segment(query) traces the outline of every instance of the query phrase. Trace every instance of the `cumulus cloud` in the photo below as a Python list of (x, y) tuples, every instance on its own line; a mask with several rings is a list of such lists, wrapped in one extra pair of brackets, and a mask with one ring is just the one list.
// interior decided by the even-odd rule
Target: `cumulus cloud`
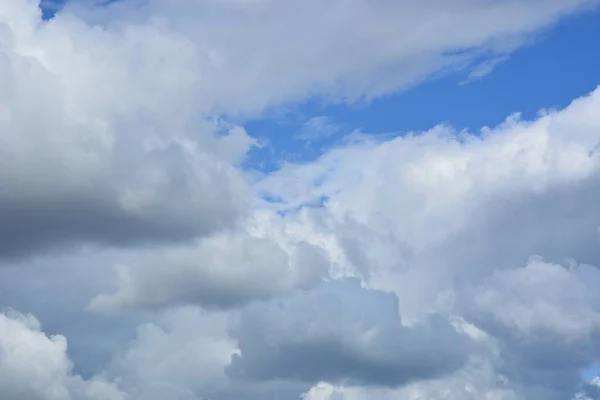
[[(313, 96), (330, 103), (368, 99), (412, 85), (438, 73), (462, 68), (491, 55), (472, 75), (480, 75), (551, 23), (597, 2), (581, 0), (308, 1), (258, 0), (195, 1), (167, 0), (120, 1), (101, 6), (73, 1), (49, 21), (42, 21), (37, 1), (7, 0), (0, 3), (0, 209), (0, 301), (37, 311), (47, 331), (29, 314), (0, 313), (0, 397), (29, 400), (296, 399), (417, 399), (560, 400), (598, 397), (593, 385), (581, 385), (579, 371), (600, 360), (598, 273), (600, 88), (557, 111), (545, 111), (529, 122), (513, 115), (498, 127), (460, 133), (447, 126), (382, 138), (355, 134), (310, 163), (285, 165), (279, 170), (262, 176), (241, 167), (254, 141), (241, 126), (228, 122)], [(317, 119), (307, 125), (327, 131), (327, 120)], [(69, 358), (63, 332), (77, 347)], [(113, 265), (119, 266), (116, 282), (110, 283)]]
[[(484, 128), (478, 135), (455, 131), (442, 125), (424, 133), (411, 134), (379, 142), (366, 137), (334, 150), (313, 163), (287, 166), (257, 184), (258, 191), (271, 199), (276, 194), (280, 200), (270, 206), (279, 210), (290, 210), (323, 198), (327, 199), (321, 209), (307, 211), (306, 223), (318, 232), (331, 235), (330, 247), (336, 251), (349, 274), (363, 274), (376, 286), (397, 291), (403, 300), (401, 305), (408, 314), (418, 308), (431, 306), (431, 300), (446, 288), (483, 278), (497, 268), (516, 268), (534, 254), (559, 262), (567, 256), (591, 264), (600, 264), (593, 250), (597, 242), (600, 219), (595, 205), (599, 160), (595, 149), (600, 140), (600, 124), (596, 111), (599, 107), (600, 89), (558, 112), (549, 112), (534, 121), (522, 121), (517, 117), (512, 117), (495, 129)], [(419, 290), (414, 289), (413, 280), (420, 282)], [(564, 238), (568, 231), (571, 239)]]
[(66, 353), (67, 343), (64, 336), (46, 336), (42, 331), (39, 323), (33, 316), (10, 312), (0, 314), (0, 393), (3, 397), (18, 400), (126, 400), (125, 395), (119, 391), (115, 385), (99, 378), (86, 381), (71, 372), (72, 365)]
[[(113, 305), (154, 306), (193, 302), (210, 306), (215, 289), (230, 287), (229, 295), (240, 296), (241, 317), (230, 332), (239, 345), (225, 379), (227, 388), (215, 391), (215, 398), (229, 399), (252, 390), (256, 398), (280, 392), (292, 397), (305, 385), (329, 380), (327, 385), (304, 390), (308, 395), (328, 389), (334, 397), (354, 399), (407, 396), (458, 398), (565, 399), (580, 387), (579, 371), (597, 361), (598, 300), (593, 288), (598, 276), (596, 267), (561, 262), (567, 256), (595, 264), (600, 219), (596, 210), (598, 161), (595, 151), (599, 138), (596, 91), (561, 111), (545, 113), (533, 122), (512, 118), (498, 128), (484, 130), (482, 136), (459, 135), (443, 126), (422, 134), (378, 142), (363, 139), (336, 150), (313, 163), (287, 167), (258, 184), (257, 189), (268, 194), (278, 194), (282, 202), (269, 205), (286, 213), (281, 217), (269, 210), (261, 213), (270, 217), (248, 230), (257, 236), (269, 231), (269, 243), (297, 251), (296, 244), (303, 240), (325, 251), (333, 277), (358, 275), (372, 291), (336, 282), (289, 297), (284, 294), (296, 286), (271, 286), (280, 272), (254, 275), (277, 263), (251, 264), (255, 257), (234, 255), (250, 249), (276, 260), (274, 248), (260, 253), (262, 247), (247, 236), (210, 238), (185, 258), (198, 260), (213, 254), (213, 262), (232, 261), (215, 270), (206, 261), (181, 269), (178, 263), (158, 263), (156, 268), (140, 269), (111, 298)], [(432, 311), (447, 321), (466, 320), (487, 339), (474, 349), (462, 349), (458, 358), (449, 357), (446, 362), (419, 370), (417, 356), (444, 350), (442, 337), (431, 348), (413, 343), (414, 359), (401, 352), (403, 342), (390, 339), (372, 343), (363, 354), (356, 347), (362, 337), (378, 330), (381, 338), (426, 337), (404, 327), (398, 313), (411, 328)], [(226, 285), (205, 274), (222, 269), (236, 285)], [(323, 207), (302, 209), (303, 205), (323, 196), (328, 198)], [(345, 315), (352, 321), (364, 324), (364, 330), (345, 329)], [(241, 282), (267, 290), (245, 298), (248, 289)], [(245, 307), (244, 303), (274, 296), (279, 298)], [(395, 389), (367, 388), (374, 385), (402, 386)], [(223, 244), (195, 253), (208, 244)], [(530, 257), (534, 253), (557, 262)], [(230, 268), (250, 264), (248, 270)], [(331, 364), (320, 360), (326, 353)], [(202, 388), (195, 387), (191, 393), (202, 393)], [(457, 334), (449, 329), (444, 338)], [(392, 291), (388, 295), (373, 289)]]
[(246, 230), (227, 232), (202, 239), (191, 245), (176, 246), (139, 257), (133, 266), (122, 265), (118, 267), (117, 292), (96, 296), (89, 305), (93, 310), (107, 312), (122, 308), (141, 307), (157, 308), (185, 303), (196, 303), (208, 308), (228, 308), (240, 306), (253, 301), (265, 299), (314, 286), (329, 273), (329, 261), (325, 252), (319, 247), (306, 240), (294, 240), (294, 236), (278, 230), (276, 226), (285, 224), (276, 214), (266, 212), (257, 214), (249, 223)]
[(0, 73), (3, 77), (0, 92), (0, 217), (4, 222), (0, 228), (0, 256), (26, 255), (37, 250), (77, 242), (89, 242), (120, 246), (139, 243), (181, 240), (232, 225), (245, 206), (245, 181), (237, 166), (252, 141), (241, 128), (197, 117), (194, 104), (196, 81), (195, 47), (183, 38), (150, 24), (120, 29), (98, 30), (68, 16), (42, 23), (35, 1), (10, 0), (0, 5), (0, 41), (3, 50), (0, 56)]
[(472, 292), (473, 299), (467, 303), (474, 308), (466, 312), (478, 325), (497, 338), (504, 363), (499, 369), (514, 382), (519, 382), (527, 388), (526, 397), (544, 396), (548, 397), (565, 398), (564, 387), (575, 386), (580, 379), (579, 371), (593, 364), (600, 355), (600, 304), (595, 288), (600, 277), (600, 272), (596, 266), (574, 264), (559, 265), (546, 262), (538, 257), (532, 257), (524, 268), (496, 271)]
[[(559, 111), (544, 112), (534, 122), (512, 117), (495, 129), (484, 128), (477, 136), (442, 126), (425, 132), (383, 141), (360, 138), (312, 163), (286, 166), (257, 185), (264, 194), (277, 193), (280, 201), (270, 203), (274, 209), (289, 210), (323, 197), (327, 198), (323, 208), (303, 210), (313, 230), (330, 236), (328, 247), (342, 267), (340, 274), (361, 276), (368, 287), (396, 292), (400, 299), (399, 308), (408, 321), (433, 311), (467, 320), (489, 335), (496, 353), (485, 356), (490, 360), (489, 368), (507, 380), (505, 387), (516, 398), (567, 399), (580, 384), (580, 370), (597, 361), (597, 322), (598, 302), (592, 288), (597, 279), (597, 248), (600, 217), (597, 212), (599, 165), (596, 150), (600, 137), (600, 121), (597, 113), (600, 89)], [(573, 258), (592, 267), (571, 262), (562, 267), (564, 260)], [(455, 397), (466, 396), (462, 388)]]
[(559, 265), (545, 262), (539, 258), (532, 258), (526, 266), (522, 268), (494, 272), (486, 281), (477, 288), (475, 298), (477, 307), (486, 313), (494, 321), (509, 328), (512, 333), (527, 338), (536, 338), (542, 333), (555, 335), (570, 342), (581, 340), (585, 341), (595, 335), (600, 325), (600, 298), (595, 289), (600, 278), (600, 271), (595, 267), (587, 265)]
[(467, 358), (469, 351), (468, 338), (461, 336), (444, 318), (433, 316), (414, 326), (405, 326), (400, 318), (396, 295), (361, 288), (359, 280), (350, 280), (330, 283), (294, 297), (251, 306), (243, 311), (232, 336), (239, 341), (240, 355), (234, 355), (229, 371), (231, 375), (250, 379), (267, 380), (288, 379), (316, 383), (322, 380), (330, 382), (371, 385), (398, 386), (414, 380), (430, 378), (460, 368)]
[(207, 314), (195, 308), (184, 307), (163, 315), (156, 321), (138, 326), (136, 337), (124, 351), (116, 356), (109, 366), (110, 376), (119, 378), (130, 398), (137, 399), (159, 400), (167, 398), (188, 399), (214, 398), (215, 393), (221, 392), (228, 384), (224, 370), (236, 348), (235, 343), (227, 337), (227, 316), (221, 313)]
[[(2, 220), (0, 254), (6, 256), (22, 255), (59, 244), (90, 242), (113, 245), (179, 240), (200, 235), (230, 224), (244, 208), (245, 183), (235, 165), (251, 143), (247, 135), (238, 131), (225, 138), (216, 137), (214, 125), (201, 123), (201, 116), (258, 112), (268, 106), (320, 94), (332, 99), (352, 99), (375, 96), (418, 81), (443, 68), (461, 64), (480, 52), (505, 52), (518, 46), (528, 35), (592, 1), (561, 0), (520, 2), (382, 2), (307, 2), (259, 1), (195, 2), (173, 1), (116, 2), (108, 7), (69, 5), (50, 21), (42, 21), (37, 1), (7, 0), (0, 7), (1, 76), (0, 128), (3, 133), (0, 145), (0, 207)], [(307, 23), (317, 29), (306, 30)]]

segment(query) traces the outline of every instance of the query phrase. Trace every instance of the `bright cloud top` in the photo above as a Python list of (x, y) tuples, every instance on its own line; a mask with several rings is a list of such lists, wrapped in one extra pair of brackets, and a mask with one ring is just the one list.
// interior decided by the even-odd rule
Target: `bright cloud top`
[[(101, 6), (72, 1), (50, 21), (42, 21), (38, 1), (5, 0), (0, 5), (0, 304), (20, 310), (0, 312), (0, 397), (21, 400), (225, 400), (269, 398), (319, 400), (412, 399), (564, 400), (600, 398), (598, 386), (580, 381), (580, 372), (600, 361), (599, 231), (600, 171), (600, 88), (559, 110), (542, 111), (533, 121), (510, 115), (502, 125), (466, 133), (441, 124), (429, 130), (382, 137), (353, 133), (310, 163), (286, 163), (274, 172), (262, 175), (243, 165), (249, 150), (258, 144), (244, 129), (244, 118), (309, 99), (337, 103), (370, 99), (415, 85), (434, 75), (467, 68), (478, 78), (558, 20), (596, 5), (594, 1), (575, 0), (317, 1), (248, 0), (206, 1), (124, 0)], [(292, 135), (310, 142), (346, 128), (319, 114)]]

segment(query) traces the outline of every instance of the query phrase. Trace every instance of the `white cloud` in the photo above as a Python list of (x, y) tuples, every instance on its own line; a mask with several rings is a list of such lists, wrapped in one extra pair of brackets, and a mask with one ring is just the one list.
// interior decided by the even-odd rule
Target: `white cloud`
[[(383, 285), (395, 285), (405, 302), (412, 296), (431, 296), (424, 286), (418, 293), (412, 290), (410, 280), (403, 284), (397, 279), (385, 279), (408, 273), (410, 278), (427, 280), (426, 286), (441, 284), (462, 275), (482, 276), (501, 265), (518, 266), (533, 254), (558, 258), (571, 257), (592, 263), (599, 260), (589, 252), (595, 242), (600, 219), (592, 200), (598, 196), (593, 184), (598, 178), (599, 159), (594, 149), (600, 141), (600, 121), (597, 116), (600, 89), (589, 96), (579, 99), (563, 111), (546, 114), (531, 122), (510, 118), (502, 126), (473, 135), (453, 131), (447, 127), (437, 127), (427, 132), (377, 142), (366, 137), (327, 154), (314, 163), (287, 166), (256, 184), (259, 193), (282, 199), (271, 207), (288, 210), (324, 197), (328, 199), (323, 209), (308, 212), (306, 220), (320, 233), (331, 237), (356, 271), (370, 274)], [(561, 240), (560, 230), (569, 231), (577, 240)], [(496, 257), (491, 265), (488, 260), (492, 253)], [(449, 268), (454, 261), (461, 268)]]
[(117, 355), (108, 368), (111, 375), (121, 380), (130, 398), (135, 399), (161, 400), (166, 398), (187, 399), (200, 399), (221, 391), (228, 383), (224, 369), (229, 362), (232, 354), (237, 351), (235, 343), (227, 337), (227, 316), (222, 314), (206, 314), (197, 309), (187, 307), (176, 310), (160, 317), (157, 321), (143, 325), (138, 328), (136, 338), (122, 354)]
[(418, 1), (409, 0), (373, 2), (365, 0), (335, 1), (236, 0), (226, 1), (146, 0), (139, 2), (118, 2), (103, 12), (75, 11), (86, 20), (101, 24), (116, 25), (153, 17), (163, 21), (164, 25), (186, 35), (198, 48), (198, 69), (205, 109), (214, 112), (246, 113), (260, 111), (266, 106), (277, 106), (280, 102), (300, 100), (311, 95), (322, 95), (329, 100), (354, 100), (364, 97), (369, 98), (411, 85), (443, 69), (463, 67), (469, 60), (487, 53), (506, 53), (524, 44), (530, 36), (561, 18), (596, 2), (585, 0), (512, 0), (496, 2), (486, 0)]
[(332, 118), (325, 116), (318, 116), (316, 117), (312, 117), (303, 123), (302, 128), (295, 134), (295, 139), (306, 141), (310, 143), (312, 142), (321, 140), (337, 133), (343, 128), (335, 123)]
[[(451, 318), (464, 318), (489, 334), (498, 352), (489, 368), (507, 378), (506, 390), (515, 398), (563, 399), (571, 395), (579, 383), (579, 371), (597, 360), (600, 343), (597, 324), (600, 307), (593, 289), (600, 260), (596, 251), (600, 218), (597, 208), (600, 165), (596, 150), (600, 137), (600, 120), (596, 111), (600, 106), (599, 89), (578, 100), (564, 110), (544, 113), (535, 121), (523, 121), (513, 117), (497, 128), (484, 130), (476, 136), (441, 126), (426, 132), (383, 141), (362, 138), (327, 154), (315, 162), (302, 165), (289, 165), (258, 184), (260, 193), (279, 196), (281, 202), (271, 204), (275, 209), (290, 210), (324, 196), (328, 199), (322, 209), (305, 209), (302, 213), (313, 231), (330, 237), (327, 247), (343, 267), (341, 274), (361, 276), (369, 287), (393, 291), (399, 296), (401, 313), (411, 322), (434, 310)], [(580, 265), (571, 269), (557, 265), (569, 257), (595, 267)], [(541, 255), (547, 262), (533, 260), (523, 268), (532, 255)], [(436, 387), (427, 383), (418, 393)], [(456, 398), (465, 396), (462, 388)], [(478, 393), (487, 391), (485, 384)]]
[[(599, 188), (600, 88), (562, 110), (544, 113), (531, 122), (512, 116), (501, 126), (471, 134), (440, 125), (426, 132), (384, 139), (355, 136), (310, 164), (292, 165), (252, 181), (239, 166), (253, 142), (241, 127), (221, 121), (220, 114), (247, 115), (316, 95), (330, 102), (370, 98), (414, 84), (439, 71), (463, 67), (484, 54), (502, 57), (557, 20), (595, 1), (539, 0), (316, 1), (255, 0), (118, 2), (107, 7), (72, 5), (49, 22), (42, 22), (36, 1), (5, 0), (0, 5), (0, 261), (26, 270), (0, 269), (0, 299), (40, 310), (49, 333), (65, 330), (77, 345), (77, 364), (68, 359), (65, 337), (44, 333), (33, 316), (0, 314), (0, 396), (17, 400), (136, 400), (172, 398), (222, 400), (280, 398), (336, 399), (399, 398), (418, 399), (563, 400), (579, 389), (579, 371), (600, 359), (599, 302), (594, 290), (598, 266)], [(61, 257), (54, 254), (17, 263), (10, 258), (82, 243), (103, 244)], [(124, 265), (113, 292), (108, 289), (109, 265)], [(92, 310), (116, 312), (116, 316), (81, 314), (90, 298)], [(98, 373), (80, 374), (77, 365), (94, 366)], [(348, 276), (357, 277), (365, 287), (347, 286)], [(112, 361), (106, 365), (92, 359), (101, 354)], [(563, 266), (564, 258), (575, 258), (572, 269)], [(140, 325), (136, 333), (129, 336), (130, 325)], [(73, 318), (88, 328), (79, 331)]]
[(600, 296), (595, 289), (600, 281), (600, 272), (596, 267), (585, 265), (575, 265), (565, 266), (547, 263), (538, 258), (533, 258), (524, 268), (497, 271), (477, 289), (475, 299), (477, 306), (489, 315), (494, 320), (508, 327), (516, 335), (531, 339), (542, 333), (555, 335), (568, 342), (593, 339), (600, 327)]
[(126, 400), (124, 394), (119, 391), (115, 385), (99, 378), (86, 381), (80, 377), (71, 373), (71, 363), (66, 353), (67, 345), (65, 337), (61, 336), (46, 336), (40, 329), (40, 323), (32, 316), (11, 312), (0, 314), (0, 393), (3, 398), (19, 400)]

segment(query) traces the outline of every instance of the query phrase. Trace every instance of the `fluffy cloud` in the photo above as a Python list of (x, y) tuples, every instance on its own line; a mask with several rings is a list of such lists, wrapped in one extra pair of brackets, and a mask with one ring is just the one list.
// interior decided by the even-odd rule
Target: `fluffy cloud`
[(559, 265), (545, 262), (538, 257), (533, 257), (524, 268), (496, 271), (471, 293), (473, 301), (469, 302), (474, 308), (466, 313), (473, 313), (471, 320), (497, 338), (504, 365), (498, 368), (514, 382), (524, 385), (525, 397), (538, 397), (543, 395), (547, 398), (565, 398), (564, 387), (575, 386), (580, 379), (579, 371), (594, 363), (600, 357), (600, 302), (595, 288), (600, 277), (600, 271), (595, 266), (571, 264)]
[(135, 339), (123, 353), (116, 356), (109, 366), (110, 375), (119, 378), (128, 394), (128, 398), (137, 399), (161, 400), (165, 398), (190, 399), (212, 398), (226, 387), (228, 383), (224, 370), (236, 348), (235, 343), (227, 337), (227, 316), (223, 314), (206, 314), (195, 308), (185, 307), (163, 315), (156, 321), (138, 327)]
[[(274, 235), (277, 226), (270, 221), (277, 216), (272, 215), (266, 219), (256, 218), (253, 229), (225, 233), (201, 239), (195, 244), (175, 247), (145, 256), (133, 266), (121, 265), (118, 270), (117, 291), (111, 294), (103, 294), (94, 298), (90, 305), (96, 311), (113, 311), (120, 308), (141, 307), (161, 307), (186, 303), (197, 303), (207, 308), (227, 308), (243, 305), (251, 301), (269, 298), (312, 286), (328, 274), (329, 263), (324, 252), (318, 247), (306, 241), (295, 241), (291, 238)], [(265, 229), (269, 236), (263, 236), (260, 231)]]
[[(408, 314), (433, 306), (436, 295), (448, 289), (482, 279), (498, 268), (515, 268), (522, 265), (531, 255), (538, 255), (559, 262), (568, 257), (587, 263), (600, 265), (600, 261), (593, 250), (598, 240), (599, 215), (596, 208), (599, 161), (596, 149), (600, 139), (600, 121), (597, 116), (600, 99), (599, 89), (559, 112), (547, 112), (535, 121), (522, 121), (514, 116), (495, 129), (484, 128), (477, 136), (440, 126), (429, 131), (377, 142), (367, 137), (359, 137), (348, 145), (334, 150), (313, 163), (287, 166), (258, 183), (257, 190), (266, 197), (280, 199), (269, 206), (285, 211), (326, 198), (325, 205), (317, 210), (306, 209), (305, 221), (316, 231), (330, 236), (329, 246), (350, 274), (362, 274), (375, 286), (396, 291), (402, 299), (401, 308)], [(416, 291), (414, 281), (420, 283)]]
[[(321, 198), (327, 198), (322, 208), (303, 210), (312, 230), (331, 236), (327, 246), (343, 268), (341, 274), (361, 276), (368, 286), (398, 293), (400, 311), (409, 321), (431, 311), (467, 320), (489, 335), (495, 352), (484, 356), (491, 360), (488, 368), (508, 380), (504, 387), (516, 398), (567, 399), (579, 385), (579, 372), (597, 360), (599, 303), (593, 289), (600, 261), (596, 252), (600, 219), (597, 209), (599, 169), (597, 146), (600, 141), (600, 122), (597, 111), (600, 106), (600, 89), (559, 111), (544, 112), (534, 122), (512, 117), (499, 127), (484, 130), (476, 136), (441, 126), (428, 132), (377, 142), (363, 136), (309, 164), (288, 166), (259, 183), (259, 190), (269, 198), (280, 197), (269, 205), (280, 210), (292, 210)], [(410, 386), (426, 398), (439, 398), (429, 386)], [(597, 266), (578, 265), (573, 260), (563, 266), (564, 259), (572, 259)], [(458, 385), (461, 389), (452, 396), (464, 398), (464, 386)], [(533, 254), (547, 259), (534, 258), (523, 268)], [(445, 380), (442, 386), (454, 385)]]
[(3, 397), (18, 400), (123, 400), (127, 398), (114, 385), (99, 378), (87, 381), (78, 376), (71, 373), (71, 363), (66, 353), (67, 345), (65, 337), (61, 336), (46, 336), (40, 329), (40, 323), (32, 316), (12, 312), (0, 314), (0, 393)]
[(466, 336), (461, 336), (444, 318), (432, 316), (413, 326), (404, 326), (399, 314), (397, 297), (392, 294), (362, 288), (357, 280), (328, 283), (307, 293), (283, 300), (275, 300), (270, 303), (253, 305), (244, 310), (232, 336), (238, 340), (241, 354), (234, 356), (229, 371), (232, 376), (262, 380), (297, 380), (315, 383), (323, 380), (328, 382), (371, 385), (398, 386), (414, 380), (431, 378), (459, 368), (465, 363), (469, 352), (469, 341)]
[[(3, 77), (0, 89), (0, 217), (4, 222), (0, 228), (0, 256), (25, 255), (40, 249), (80, 242), (91, 242), (119, 246), (141, 243), (181, 240), (232, 225), (245, 206), (246, 184), (241, 172), (236, 168), (252, 141), (241, 128), (204, 120), (195, 113), (195, 47), (183, 38), (152, 25), (131, 26), (127, 29), (97, 30), (70, 16), (42, 23), (35, 1), (11, 0), (0, 5), (0, 73)], [(168, 63), (161, 61), (166, 57), (173, 61)]]
[(600, 281), (600, 271), (595, 267), (587, 265), (560, 265), (547, 263), (538, 258), (532, 258), (525, 267), (516, 269), (497, 271), (477, 288), (475, 296), (477, 308), (484, 311), (494, 321), (509, 328), (510, 332), (525, 338), (534, 338), (543, 333), (557, 336), (571, 342), (590, 339), (600, 329), (600, 296), (594, 289)]
[[(331, 100), (354, 99), (379, 95), (414, 83), (441, 69), (461, 67), (485, 53), (505, 53), (523, 44), (528, 35), (593, 1), (552, 0), (540, 8), (538, 2), (386, 2), (376, 5), (366, 2), (289, 2), (275, 1), (182, 2), (146, 1), (132, 9), (129, 2), (117, 2), (107, 7), (89, 7), (75, 1), (51, 20), (43, 23), (36, 1), (12, 0), (3, 2), (0, 11), (2, 53), (0, 71), (4, 78), (1, 89), (0, 128), (2, 132), (0, 215), (5, 222), (0, 233), (0, 254), (7, 256), (22, 255), (60, 245), (83, 242), (117, 245), (185, 240), (232, 224), (245, 205), (245, 182), (236, 166), (252, 141), (238, 128), (224, 138), (216, 134), (220, 128), (202, 118), (216, 115), (258, 113), (266, 107), (320, 94)], [(306, 32), (307, 23), (318, 28)]]
[[(332, 102), (370, 98), (414, 84), (433, 74), (484, 62), (472, 75), (477, 77), (545, 26), (594, 2), (574, 0), (328, 1), (238, 0), (216, 1), (124, 1), (101, 7), (72, 3), (50, 21), (42, 22), (36, 1), (6, 0), (0, 6), (0, 302), (38, 313), (48, 335), (33, 316), (0, 313), (0, 397), (21, 400), (287, 399), (418, 399), (559, 400), (597, 397), (593, 386), (580, 385), (580, 371), (600, 360), (598, 268), (600, 88), (559, 111), (545, 111), (529, 122), (512, 115), (500, 126), (469, 134), (444, 126), (382, 139), (357, 134), (311, 163), (289, 164), (269, 175), (250, 174), (240, 166), (254, 142), (240, 126), (223, 121), (223, 116), (247, 116), (315, 95)], [(324, 126), (322, 118), (306, 126), (305, 138)], [(112, 265), (119, 265), (116, 286), (111, 289)], [(75, 346), (69, 359), (63, 332)]]

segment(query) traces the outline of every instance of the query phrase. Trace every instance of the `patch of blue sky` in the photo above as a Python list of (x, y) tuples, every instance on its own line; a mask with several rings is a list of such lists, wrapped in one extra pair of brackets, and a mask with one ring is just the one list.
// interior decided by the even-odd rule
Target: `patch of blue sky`
[(48, 20), (52, 18), (68, 3), (84, 3), (82, 2), (92, 3), (96, 5), (104, 5), (112, 3), (116, 1), (122, 1), (120, 0), (40, 0), (40, 8), (42, 11), (42, 19)]
[(40, 0), (40, 7), (42, 11), (42, 15), (43, 19), (47, 20), (52, 18), (59, 11), (63, 8), (67, 0)]
[[(292, 214), (302, 209), (309, 208), (320, 208), (324, 207), (326, 203), (330, 198), (326, 196), (322, 196), (314, 201), (302, 203), (293, 207), (289, 207), (284, 205), (281, 201), (272, 202), (272, 204), (281, 206), (276, 211), (280, 216), (284, 217), (288, 214)], [(269, 198), (265, 197), (263, 199), (269, 202)]]
[[(349, 105), (326, 105), (314, 99), (260, 119), (245, 122), (249, 135), (259, 138), (269, 144), (255, 150), (249, 155), (247, 166), (267, 172), (278, 168), (283, 162), (303, 162), (312, 160), (337, 143), (348, 133), (358, 131), (375, 135), (426, 130), (440, 123), (446, 123), (460, 130), (464, 128), (476, 133), (482, 126), (496, 126), (510, 115), (519, 112), (525, 119), (534, 118), (541, 109), (562, 108), (574, 99), (590, 92), (600, 84), (600, 10), (569, 18), (537, 37), (533, 43), (518, 50), (505, 59), (496, 58), (484, 60), (473, 68), (440, 77), (418, 85), (411, 89), (372, 101), (368, 104)], [(307, 123), (317, 117), (338, 129), (326, 129), (325, 134), (319, 136), (317, 128), (311, 135), (307, 131)], [(311, 140), (298, 140), (308, 136)]]
[(599, 362), (584, 370), (583, 370), (581, 374), (583, 381), (587, 382), (591, 382), (594, 378), (600, 377), (600, 362)]

